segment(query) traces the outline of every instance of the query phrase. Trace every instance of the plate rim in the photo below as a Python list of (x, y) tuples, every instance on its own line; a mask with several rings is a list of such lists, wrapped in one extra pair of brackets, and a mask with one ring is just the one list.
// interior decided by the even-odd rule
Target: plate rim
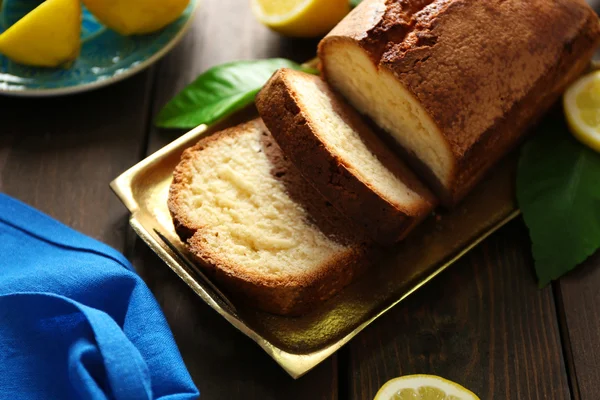
[(39, 98), (69, 95), (91, 91), (117, 83), (138, 73), (151, 66), (162, 58), (181, 41), (186, 33), (190, 30), (197, 11), (202, 0), (189, 0), (194, 3), (193, 7), (189, 16), (179, 31), (175, 34), (173, 38), (160, 49), (145, 60), (121, 73), (113, 75), (111, 77), (89, 83), (78, 84), (73, 86), (49, 89), (19, 89), (17, 90), (0, 88), (0, 95), (5, 95), (15, 97), (24, 97)]

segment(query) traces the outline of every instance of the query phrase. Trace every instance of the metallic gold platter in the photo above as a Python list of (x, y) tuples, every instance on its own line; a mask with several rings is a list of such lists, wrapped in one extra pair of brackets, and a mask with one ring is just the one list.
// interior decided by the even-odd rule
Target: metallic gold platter
[(452, 212), (440, 212), (428, 219), (402, 243), (390, 249), (374, 268), (339, 294), (308, 315), (292, 318), (272, 315), (255, 310), (229, 300), (189, 259), (183, 244), (175, 233), (166, 202), (173, 171), (183, 151), (203, 137), (256, 115), (249, 111), (222, 123), (209, 127), (203, 125), (194, 129), (126, 171), (111, 183), (111, 187), (131, 213), (130, 224), (136, 232), (195, 293), (233, 325), (257, 343), (294, 378), (300, 377), (335, 352), (377, 318), (435, 277), (496, 230), (519, 215), (514, 196), (516, 155), (509, 156)]

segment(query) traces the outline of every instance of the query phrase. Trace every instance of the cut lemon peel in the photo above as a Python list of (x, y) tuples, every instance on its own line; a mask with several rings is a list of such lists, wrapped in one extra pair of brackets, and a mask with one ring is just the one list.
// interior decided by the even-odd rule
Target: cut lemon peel
[(583, 144), (600, 153), (600, 71), (596, 71), (582, 77), (575, 82), (568, 88), (563, 97), (563, 106), (569, 127), (574, 137)]
[(466, 400), (480, 400), (473, 392), (456, 383), (438, 376), (430, 375), (409, 375), (393, 379), (384, 384), (375, 396), (374, 400)]
[(188, 5), (190, 0), (81, 0), (87, 8), (100, 22), (122, 35), (138, 35), (151, 33), (159, 30), (165, 27), (180, 17)]
[(78, 57), (81, 45), (80, 39), (81, 25), (81, 6), (79, 0), (46, 0), (10, 27), (0, 35), (0, 52), (13, 61), (22, 64), (41, 67), (56, 67), (67, 64)]
[(251, 0), (252, 10), (259, 21), (270, 28), (286, 36), (299, 37), (315, 37), (323, 35), (332, 29), (339, 21), (345, 17), (350, 10), (350, 6), (348, 0)]

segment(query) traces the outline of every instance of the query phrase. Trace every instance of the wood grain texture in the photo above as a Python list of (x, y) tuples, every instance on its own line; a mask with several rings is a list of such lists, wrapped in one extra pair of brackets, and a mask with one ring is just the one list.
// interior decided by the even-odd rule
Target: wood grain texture
[[(240, 333), (204, 303), (137, 238), (133, 238), (133, 250), (129, 253), (136, 268), (156, 296), (168, 320), (187, 366), (204, 399), (337, 399), (337, 365), (335, 356), (326, 361), (313, 371), (297, 381), (288, 376), (277, 364), (252, 341)], [(296, 41), (282, 38), (260, 25), (251, 14), (248, 1), (232, 0), (203, 0), (192, 30), (185, 38), (157, 67), (157, 78), (154, 91), (153, 116), (169, 100), (199, 74), (212, 66), (235, 60), (275, 57), (286, 57), (301, 61), (314, 57), (317, 41), (305, 40)], [(177, 137), (184, 131), (152, 129), (149, 136), (147, 154), (152, 153)]]
[[(158, 65), (157, 82), (154, 100), (154, 115), (174, 96), (201, 73), (213, 66), (232, 61), (280, 57), (288, 58), (298, 62), (303, 62), (315, 57), (318, 40), (308, 39), (287, 39), (272, 32), (257, 22), (251, 13), (249, 0), (203, 0), (191, 31), (181, 43)], [(166, 144), (185, 131), (153, 129), (150, 136), (148, 152), (152, 153)]]
[(0, 113), (2, 124), (0, 131), (0, 191), (26, 202), (77, 230), (96, 238), (120, 250), (125, 246), (126, 212), (109, 188), (109, 182), (124, 170), (139, 160), (147, 129), (147, 117), (149, 109), (149, 87), (153, 76), (151, 72), (146, 72), (133, 78), (110, 87), (87, 93), (57, 98), (27, 99), (0, 96)]
[(558, 294), (560, 315), (562, 324), (563, 340), (567, 354), (570, 377), (575, 399), (588, 400), (595, 400), (599, 398), (600, 388), (600, 253), (598, 253), (569, 274), (561, 279), (556, 286)]
[(535, 280), (526, 232), (520, 220), (502, 229), (437, 278), (379, 320), (349, 344), (347, 359), (348, 376), (346, 384), (349, 399), (371, 399), (382, 384), (397, 376), (419, 373), (440, 375), (464, 385), (484, 399), (571, 399), (564, 365), (552, 289), (538, 290)]
[[(159, 109), (199, 73), (221, 62), (279, 56), (301, 61), (314, 57), (316, 41), (282, 39), (253, 20), (247, 0), (203, 0), (193, 28), (181, 44), (151, 70), (110, 87), (85, 94), (51, 99), (20, 99), (0, 96), (0, 191), (23, 200), (67, 224), (126, 253), (160, 302), (186, 363), (204, 399), (370, 399), (387, 379), (411, 373), (435, 373), (462, 383), (486, 399), (597, 399), (600, 388), (600, 254), (555, 284), (556, 299), (551, 288), (537, 289), (527, 234), (522, 222), (513, 222), (485, 242), (457, 264), (371, 326), (337, 354), (304, 377), (295, 382), (260, 349), (206, 305), (127, 228), (127, 213), (107, 186), (110, 181), (140, 159), (177, 137), (182, 131), (156, 130), (149, 123)], [(561, 344), (566, 348), (568, 372), (563, 359)], [(600, 11), (600, 0), (589, 1)], [(556, 301), (562, 327), (558, 329)], [(568, 378), (571, 382), (573, 396), (569, 393)]]

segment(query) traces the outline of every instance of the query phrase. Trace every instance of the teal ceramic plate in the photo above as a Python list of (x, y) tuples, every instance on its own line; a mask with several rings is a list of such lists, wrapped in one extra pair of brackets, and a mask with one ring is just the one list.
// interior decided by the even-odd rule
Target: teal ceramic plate
[[(140, 36), (124, 37), (104, 27), (85, 8), (83, 14), (82, 41), (81, 55), (69, 69), (60, 68), (52, 69), (29, 67), (15, 63), (0, 54), (0, 93), (18, 96), (52, 96), (70, 94), (89, 90), (117, 82), (138, 72), (156, 62), (176, 44), (191, 25), (192, 18), (200, 0), (190, 0), (190, 4), (180, 18), (162, 30), (152, 34)], [(0, 14), (0, 33), (9, 26), (41, 2), (40, 0), (4, 0)]]

